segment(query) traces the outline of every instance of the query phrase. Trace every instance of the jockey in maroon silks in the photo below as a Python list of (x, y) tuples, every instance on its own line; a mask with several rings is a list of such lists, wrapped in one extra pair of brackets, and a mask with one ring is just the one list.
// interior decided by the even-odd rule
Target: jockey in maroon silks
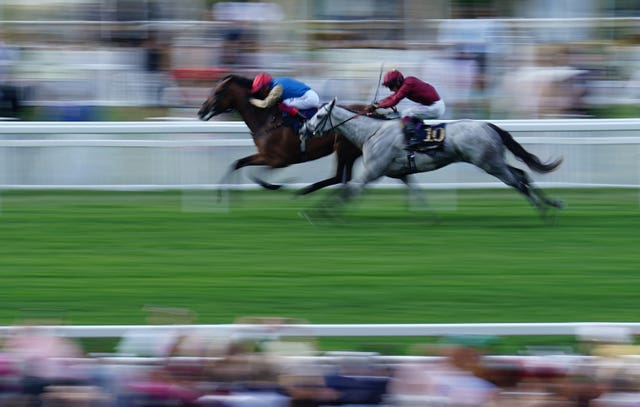
[(405, 132), (408, 138), (416, 137), (417, 127), (422, 125), (424, 120), (441, 118), (444, 114), (446, 109), (445, 104), (436, 90), (432, 85), (421, 80), (413, 76), (404, 77), (401, 72), (394, 69), (386, 73), (384, 77), (383, 86), (387, 87), (394, 93), (378, 102), (371, 105), (367, 106), (366, 110), (371, 113), (378, 108), (390, 108), (395, 106), (401, 101), (406, 98), (413, 102), (410, 106), (400, 112), (403, 118), (405, 125)]

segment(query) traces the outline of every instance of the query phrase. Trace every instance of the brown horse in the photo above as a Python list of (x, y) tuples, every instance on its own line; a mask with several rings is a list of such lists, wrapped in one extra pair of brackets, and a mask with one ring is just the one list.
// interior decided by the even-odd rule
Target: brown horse
[[(290, 165), (314, 160), (329, 155), (335, 151), (337, 156), (337, 168), (335, 176), (312, 184), (302, 189), (298, 194), (307, 194), (322, 188), (351, 180), (353, 166), (356, 159), (361, 156), (361, 151), (337, 132), (332, 132), (307, 142), (303, 152), (300, 139), (295, 129), (287, 124), (276, 106), (266, 109), (261, 109), (249, 103), (252, 80), (235, 75), (228, 75), (218, 82), (200, 108), (198, 115), (201, 120), (207, 120), (216, 115), (230, 111), (237, 111), (248, 127), (258, 151), (257, 153), (241, 158), (233, 163), (227, 175), (243, 167), (250, 166), (266, 166), (270, 168), (283, 168)], [(282, 185), (274, 185), (254, 177), (255, 182), (267, 189), (278, 189)], [(363, 106), (351, 106), (352, 109), (363, 109)]]

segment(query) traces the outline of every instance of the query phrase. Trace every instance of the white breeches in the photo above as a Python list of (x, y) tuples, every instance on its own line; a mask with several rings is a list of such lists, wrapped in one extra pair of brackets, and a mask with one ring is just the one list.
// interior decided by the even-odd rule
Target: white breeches
[(415, 103), (401, 112), (401, 117), (409, 116), (413, 116), (425, 120), (443, 118), (446, 108), (444, 101), (441, 99), (428, 106)]
[(314, 90), (310, 89), (301, 96), (299, 97), (284, 99), (283, 103), (289, 106), (295, 107), (301, 110), (309, 109), (318, 107), (320, 103), (318, 94)]

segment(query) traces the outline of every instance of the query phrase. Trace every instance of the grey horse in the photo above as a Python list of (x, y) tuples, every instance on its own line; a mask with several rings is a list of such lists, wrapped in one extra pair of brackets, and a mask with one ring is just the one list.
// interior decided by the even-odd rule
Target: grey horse
[(337, 105), (335, 99), (319, 109), (317, 113), (303, 125), (300, 132), (302, 141), (337, 130), (363, 151), (363, 171), (344, 188), (340, 195), (340, 204), (356, 196), (371, 182), (383, 176), (400, 179), (411, 188), (408, 176), (414, 173), (432, 171), (456, 162), (468, 162), (482, 169), (523, 194), (543, 216), (549, 208), (562, 208), (564, 203), (546, 197), (540, 190), (533, 187), (532, 182), (525, 171), (507, 164), (504, 153), (508, 150), (531, 169), (540, 173), (548, 173), (557, 168), (562, 162), (561, 158), (545, 164), (537, 157), (523, 148), (508, 132), (489, 122), (473, 120), (460, 120), (447, 123), (441, 146), (424, 153), (416, 153), (413, 159), (409, 161), (401, 120), (383, 120), (356, 113), (344, 107)]

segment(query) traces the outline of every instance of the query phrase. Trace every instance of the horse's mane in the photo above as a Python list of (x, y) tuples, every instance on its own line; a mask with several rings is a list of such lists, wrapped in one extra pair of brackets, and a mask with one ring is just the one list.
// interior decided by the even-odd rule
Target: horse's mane
[(253, 80), (248, 78), (233, 74), (229, 74), (220, 79), (219, 83), (229, 82), (238, 84), (239, 85), (246, 88), (251, 88)]

